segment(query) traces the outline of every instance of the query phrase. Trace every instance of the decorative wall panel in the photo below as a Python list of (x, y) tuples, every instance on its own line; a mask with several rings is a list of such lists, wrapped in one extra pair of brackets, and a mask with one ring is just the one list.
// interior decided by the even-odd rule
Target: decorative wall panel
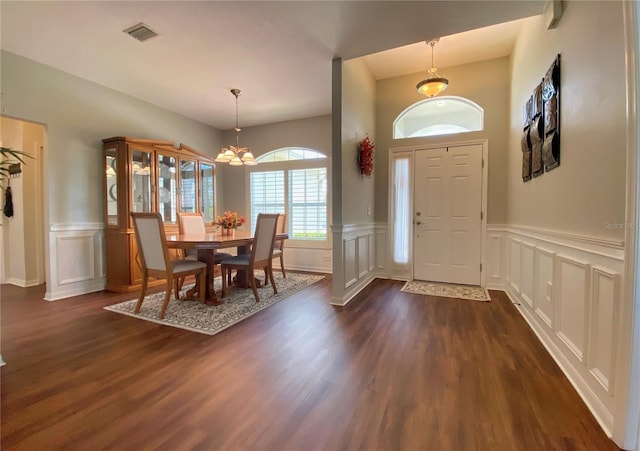
[(58, 252), (56, 256), (57, 260), (58, 273), (57, 282), (58, 286), (78, 282), (86, 281), (94, 279), (95, 275), (94, 234), (90, 233), (83, 233), (70, 236), (58, 236), (56, 245)]
[(344, 257), (343, 261), (344, 279), (344, 287), (347, 288), (356, 282), (357, 278), (357, 265), (356, 254), (357, 246), (356, 242), (357, 238), (353, 238), (349, 239), (344, 239)]
[(612, 387), (614, 367), (614, 360), (616, 345), (617, 306), (616, 301), (618, 289), (618, 279), (617, 275), (608, 270), (595, 266), (592, 271), (590, 322), (590, 348), (588, 365), (591, 373), (608, 393), (612, 393)]
[(364, 277), (369, 271), (369, 235), (359, 236), (357, 240), (357, 244), (358, 274), (358, 278)]
[(555, 253), (542, 248), (536, 248), (536, 267), (537, 277), (536, 282), (535, 311), (538, 316), (548, 328), (553, 328), (553, 297), (555, 265)]
[(527, 243), (523, 243), (521, 250), (521, 266), (520, 293), (522, 298), (529, 307), (533, 309), (534, 289), (534, 266), (534, 245)]
[(560, 254), (557, 258), (558, 264), (558, 292), (560, 301), (556, 306), (557, 327), (556, 332), (558, 336), (567, 347), (579, 360), (583, 363), (586, 344), (586, 318), (588, 306), (588, 277), (589, 265), (585, 262), (575, 260)]
[(510, 283), (511, 287), (515, 292), (520, 293), (521, 262), (521, 255), (522, 241), (515, 239), (511, 239), (510, 254)]
[(493, 234), (489, 234), (487, 248), (487, 273), (488, 275), (487, 284), (492, 285), (500, 282), (503, 278), (503, 260), (502, 256), (503, 254), (504, 240), (502, 235)]
[(45, 300), (55, 300), (102, 290), (105, 288), (104, 247), (102, 224), (95, 223), (87, 224), (56, 224), (51, 227), (49, 233), (49, 261), (51, 262), (49, 282), (46, 287)]

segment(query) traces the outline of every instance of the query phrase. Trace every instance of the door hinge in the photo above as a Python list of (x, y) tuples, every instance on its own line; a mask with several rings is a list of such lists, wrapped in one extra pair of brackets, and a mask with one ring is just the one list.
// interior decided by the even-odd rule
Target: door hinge
[(481, 210), (481, 220), (483, 220), (483, 213)]
[(483, 266), (481, 262), (480, 264), (480, 272), (482, 272), (482, 271)]
[(480, 167), (484, 168), (485, 164), (485, 160), (483, 158), (482, 161), (482, 166)]

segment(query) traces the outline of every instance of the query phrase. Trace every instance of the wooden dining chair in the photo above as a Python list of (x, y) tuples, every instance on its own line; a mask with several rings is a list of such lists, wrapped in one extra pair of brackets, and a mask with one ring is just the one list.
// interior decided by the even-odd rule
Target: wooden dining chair
[[(273, 256), (272, 254), (273, 259), (279, 258), (281, 270), (283, 277), (286, 278), (283, 258), (284, 250), (284, 239), (275, 239), (274, 245)], [(285, 233), (286, 231), (286, 214), (279, 214), (276, 230), (276, 234)]]
[[(206, 234), (205, 223), (201, 213), (193, 213), (177, 212), (178, 218), (179, 234)], [(184, 257), (185, 259), (198, 260), (198, 253), (197, 249), (186, 249)], [(225, 258), (233, 256), (227, 253), (222, 253), (216, 252), (214, 255), (214, 267), (221, 262)], [(184, 283), (184, 278), (182, 278), (177, 281), (178, 287), (178, 294)]]
[(135, 308), (135, 314), (139, 313), (141, 307), (147, 291), (149, 277), (153, 277), (167, 280), (164, 302), (158, 318), (163, 319), (171, 297), (172, 289), (175, 289), (176, 299), (180, 299), (177, 284), (178, 279), (190, 275), (195, 275), (198, 279), (200, 302), (205, 304), (205, 293), (206, 263), (187, 259), (171, 260), (161, 216), (159, 213), (137, 213), (131, 212), (139, 252), (142, 271), (142, 291)]
[(233, 269), (246, 272), (248, 281), (251, 285), (256, 302), (260, 301), (259, 295), (257, 289), (254, 271), (259, 268), (264, 271), (265, 277), (270, 279), (273, 289), (274, 294), (277, 294), (277, 288), (274, 280), (272, 268), (273, 250), (278, 218), (279, 214), (266, 214), (260, 213), (257, 218), (255, 232), (250, 253), (227, 258), (223, 259), (221, 263), (222, 279), (222, 298), (226, 295), (227, 281), (226, 274)]

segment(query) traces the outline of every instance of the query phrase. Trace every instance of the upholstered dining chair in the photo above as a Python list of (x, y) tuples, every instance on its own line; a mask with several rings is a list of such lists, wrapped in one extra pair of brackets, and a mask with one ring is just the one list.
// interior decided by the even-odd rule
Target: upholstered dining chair
[[(279, 258), (281, 270), (283, 277), (286, 278), (286, 274), (284, 266), (283, 256), (284, 250), (284, 239), (276, 239), (274, 243), (273, 259)], [(276, 234), (285, 233), (286, 231), (286, 214), (279, 214), (276, 230)]]
[(175, 286), (176, 299), (180, 298), (177, 283), (178, 278), (183, 278), (188, 275), (194, 275), (198, 277), (199, 294), (201, 303), (205, 304), (206, 263), (187, 259), (171, 260), (161, 216), (159, 213), (139, 213), (131, 212), (135, 231), (142, 272), (142, 291), (135, 308), (135, 314), (139, 313), (141, 307), (147, 291), (149, 277), (153, 277), (167, 280), (164, 302), (158, 318), (163, 319), (171, 297), (172, 290)]
[[(177, 212), (178, 218), (179, 234), (202, 234), (206, 233), (204, 220), (201, 213), (191, 213)], [(191, 260), (198, 260), (198, 253), (197, 249), (187, 249), (183, 258)], [(221, 262), (225, 258), (233, 256), (228, 253), (224, 253), (216, 252), (214, 256), (214, 267)], [(177, 281), (178, 287), (178, 293), (181, 289), (184, 282), (184, 278), (182, 278)]]
[(267, 276), (271, 281), (274, 294), (277, 294), (277, 288), (274, 280), (272, 268), (273, 250), (278, 218), (279, 214), (258, 214), (253, 242), (249, 253), (223, 259), (221, 263), (222, 279), (222, 298), (226, 295), (227, 281), (224, 274), (228, 274), (233, 269), (246, 272), (247, 283), (250, 283), (256, 302), (260, 301), (259, 295), (257, 289), (254, 271), (258, 269), (264, 270), (266, 280)]

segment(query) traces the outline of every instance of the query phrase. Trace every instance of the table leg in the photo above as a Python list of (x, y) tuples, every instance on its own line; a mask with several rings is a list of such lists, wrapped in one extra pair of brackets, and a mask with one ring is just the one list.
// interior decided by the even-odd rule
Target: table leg
[[(218, 302), (214, 287), (213, 273), (214, 265), (214, 251), (211, 249), (198, 249), (198, 260), (207, 264), (205, 282), (205, 300), (214, 304), (214, 305), (218, 305), (223, 302)], [(187, 298), (192, 298), (199, 289), (197, 281), (196, 285), (186, 293)]]

